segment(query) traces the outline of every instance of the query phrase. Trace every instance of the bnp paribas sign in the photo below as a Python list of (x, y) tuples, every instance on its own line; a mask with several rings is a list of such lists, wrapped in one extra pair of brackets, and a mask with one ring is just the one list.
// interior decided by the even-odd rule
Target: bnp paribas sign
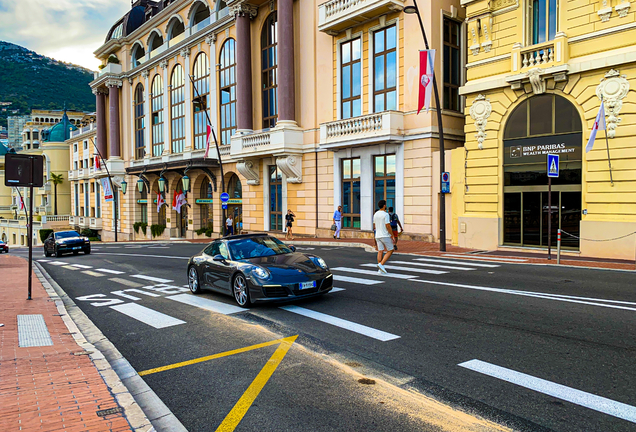
[(546, 159), (547, 154), (559, 154), (561, 161), (580, 161), (582, 158), (582, 133), (569, 134), (537, 137), (509, 140), (504, 140), (504, 164), (509, 165), (544, 163)]

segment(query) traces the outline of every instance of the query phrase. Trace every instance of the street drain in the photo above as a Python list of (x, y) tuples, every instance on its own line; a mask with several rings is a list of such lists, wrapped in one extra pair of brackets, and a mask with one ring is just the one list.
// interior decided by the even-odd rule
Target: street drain
[(108, 409), (97, 411), (96, 412), (97, 416), (101, 417), (105, 417), (109, 415), (117, 414), (123, 412), (123, 410), (120, 406), (115, 408)]
[(357, 381), (360, 383), (366, 385), (373, 385), (376, 383), (375, 380), (367, 378), (362, 378)]

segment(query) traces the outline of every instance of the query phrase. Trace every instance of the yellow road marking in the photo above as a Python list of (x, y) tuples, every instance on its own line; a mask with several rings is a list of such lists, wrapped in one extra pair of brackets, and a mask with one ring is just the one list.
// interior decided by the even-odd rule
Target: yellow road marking
[(298, 335), (278, 340), (280, 345), (254, 380), (215, 432), (230, 432), (234, 431), (254, 401), (277, 368), (291, 347), (298, 336)]
[[(285, 338), (263, 343), (224, 352), (187, 361), (177, 363), (143, 371), (137, 373), (141, 376), (143, 376), (165, 371), (216, 359), (221, 358), (262, 348), (283, 343), (290, 338)], [(298, 336), (294, 336), (294, 340)]]

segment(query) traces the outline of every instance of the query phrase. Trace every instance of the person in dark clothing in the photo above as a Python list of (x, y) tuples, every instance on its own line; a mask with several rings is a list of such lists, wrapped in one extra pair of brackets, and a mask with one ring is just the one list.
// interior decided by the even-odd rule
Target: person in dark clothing
[(289, 209), (288, 208), (288, 212), (286, 216), (285, 215), (286, 226), (287, 232), (286, 230), (286, 235), (285, 240), (289, 239), (293, 240), (293, 236), (292, 229), (295, 216), (295, 214)]
[[(393, 235), (395, 239), (394, 250), (398, 250), (397, 246), (399, 235), (404, 231), (401, 223), (398, 216), (394, 211), (393, 207), (389, 207), (390, 224), (391, 226)], [(400, 232), (398, 232), (398, 224), (400, 229)]]

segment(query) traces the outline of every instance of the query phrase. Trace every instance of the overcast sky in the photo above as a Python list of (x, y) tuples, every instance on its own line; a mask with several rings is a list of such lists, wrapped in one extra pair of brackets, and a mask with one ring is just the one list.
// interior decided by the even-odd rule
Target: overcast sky
[(38, 53), (63, 61), (74, 63), (95, 70), (100, 63), (94, 57), (93, 52), (102, 45), (110, 27), (130, 9), (130, 0), (0, 0), (0, 39), (23, 46)]

